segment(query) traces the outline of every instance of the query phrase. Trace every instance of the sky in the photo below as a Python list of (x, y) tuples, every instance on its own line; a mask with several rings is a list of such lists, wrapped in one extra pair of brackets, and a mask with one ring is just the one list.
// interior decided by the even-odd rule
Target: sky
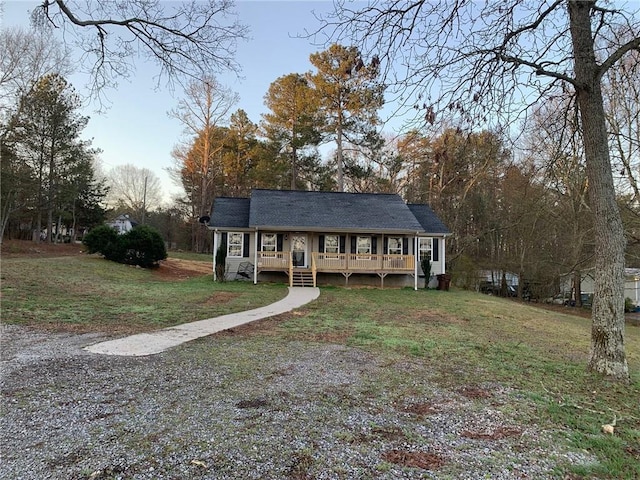
[[(166, 202), (182, 190), (171, 179), (166, 169), (175, 166), (170, 152), (183, 138), (183, 128), (179, 121), (168, 116), (168, 112), (176, 106), (183, 92), (177, 89), (172, 92), (166, 88), (157, 89), (153, 76), (159, 72), (155, 65), (137, 61), (135, 75), (129, 80), (122, 80), (117, 88), (104, 92), (112, 104), (105, 113), (95, 113), (96, 105), (87, 105), (82, 113), (91, 117), (82, 137), (93, 140), (93, 146), (102, 150), (100, 158), (106, 171), (117, 165), (132, 164), (139, 168), (148, 168), (160, 179)], [(305, 29), (314, 30), (318, 25), (314, 12), (326, 12), (333, 8), (332, 1), (281, 1), (239, 0), (236, 4), (239, 20), (250, 28), (250, 40), (239, 43), (236, 59), (242, 67), (241, 80), (232, 75), (218, 75), (219, 81), (239, 94), (240, 100), (233, 112), (241, 107), (256, 124), (268, 110), (264, 105), (264, 96), (270, 84), (279, 77), (291, 73), (303, 73), (312, 69), (309, 59), (311, 53), (324, 50), (323, 46), (312, 44), (310, 40), (298, 37)], [(21, 25), (28, 26), (30, 12), (38, 3), (36, 1), (4, 1), (2, 26)], [(71, 77), (70, 82), (82, 93), (86, 79)]]

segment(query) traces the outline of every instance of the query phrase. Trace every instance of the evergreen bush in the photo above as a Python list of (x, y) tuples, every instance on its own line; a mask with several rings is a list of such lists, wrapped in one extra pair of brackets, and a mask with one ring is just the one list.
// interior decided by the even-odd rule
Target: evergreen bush
[(140, 266), (144, 268), (150, 268), (156, 265), (159, 261), (167, 258), (167, 251), (163, 240), (158, 231), (151, 227), (146, 225), (140, 225), (135, 227), (121, 237), (122, 247), (122, 251), (116, 252), (116, 256), (123, 255), (123, 262), (127, 264)]
[(226, 270), (227, 243), (223, 241), (218, 248), (216, 252), (216, 279), (220, 282), (224, 282), (225, 278)]
[(428, 287), (431, 275), (431, 263), (430, 259), (426, 257), (421, 260), (421, 267), (423, 272), (425, 276), (425, 284), (424, 288), (427, 289)]
[(119, 235), (115, 229), (107, 225), (100, 225), (90, 230), (83, 238), (82, 242), (87, 249), (87, 252), (91, 254), (96, 253), (100, 253), (106, 256), (105, 253), (110, 243), (117, 243)]
[(149, 268), (155, 266), (159, 261), (167, 258), (166, 248), (163, 240), (158, 231), (151, 227), (144, 225), (137, 226), (123, 235), (119, 235), (115, 229), (106, 225), (102, 225), (91, 230), (82, 241), (87, 248), (88, 253), (101, 253), (107, 260)]

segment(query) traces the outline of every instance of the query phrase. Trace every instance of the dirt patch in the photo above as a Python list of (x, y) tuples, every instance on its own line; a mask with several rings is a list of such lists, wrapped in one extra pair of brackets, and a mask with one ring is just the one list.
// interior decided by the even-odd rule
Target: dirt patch
[(53, 244), (42, 242), (38, 243), (30, 241), (20, 240), (4, 240), (0, 246), (0, 257), (5, 258), (36, 257), (42, 258), (66, 256), (75, 256), (84, 254), (84, 246), (78, 243), (72, 244), (65, 243)]
[(467, 385), (458, 390), (458, 392), (465, 397), (471, 399), (482, 399), (489, 398), (492, 396), (491, 392), (476, 386), (471, 385)]
[(441, 410), (438, 406), (431, 403), (415, 403), (413, 404), (407, 405), (399, 408), (399, 410), (404, 412), (409, 413), (420, 416), (429, 415), (435, 414), (440, 412)]
[(155, 275), (164, 280), (172, 281), (179, 280), (188, 280), (186, 279), (212, 274), (212, 264), (207, 262), (186, 260), (173, 258), (168, 258), (165, 260), (161, 261), (158, 267), (153, 270)]
[(218, 305), (227, 303), (238, 297), (239, 295), (238, 293), (228, 292), (215, 292), (206, 300), (205, 304), (210, 305)]

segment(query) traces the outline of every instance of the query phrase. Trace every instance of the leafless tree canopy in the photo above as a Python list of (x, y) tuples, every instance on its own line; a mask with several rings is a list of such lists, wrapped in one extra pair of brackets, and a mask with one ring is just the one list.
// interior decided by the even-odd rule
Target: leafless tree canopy
[(91, 74), (93, 94), (97, 94), (105, 87), (114, 86), (119, 77), (128, 77), (134, 70), (133, 62), (136, 57), (143, 57), (155, 62), (161, 67), (158, 82), (171, 81), (227, 70), (238, 71), (239, 67), (234, 58), (237, 41), (246, 37), (249, 29), (237, 21), (232, 0), (193, 0), (185, 2), (164, 2), (160, 0), (118, 0), (82, 1), (44, 0), (32, 13), (32, 24), (41, 27), (54, 27), (62, 32), (65, 44), (76, 46), (82, 53), (81, 64)]
[[(335, 12), (323, 18), (323, 28), (315, 34), (325, 34), (329, 40), (357, 45), (370, 55), (377, 54), (381, 59), (386, 81), (407, 107), (416, 109), (424, 120), (430, 123), (444, 115), (454, 116), (466, 123), (506, 125), (525, 112), (526, 108), (542, 97), (557, 95), (567, 91), (568, 83), (577, 86), (573, 70), (573, 57), (566, 0), (535, 2), (515, 0), (505, 2), (460, 0), (456, 1), (436, 0), (377, 0), (362, 8), (354, 8), (349, 1), (337, 0)], [(640, 48), (640, 4), (631, 2), (623, 6), (596, 7), (594, 17), (595, 45), (600, 77), (629, 51)]]
[(51, 40), (46, 34), (30, 31), (20, 27), (11, 27), (0, 30), (0, 50), (2, 54), (0, 58), (0, 112), (6, 113), (6, 110), (17, 105), (19, 97), (27, 92), (38, 79), (48, 74), (56, 73), (64, 77), (71, 73), (72, 68), (68, 59), (68, 52), (57, 42)]

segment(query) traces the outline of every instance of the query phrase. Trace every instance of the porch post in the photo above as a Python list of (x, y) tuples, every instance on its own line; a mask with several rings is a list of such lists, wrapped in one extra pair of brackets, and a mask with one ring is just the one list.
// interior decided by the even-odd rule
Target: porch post
[(257, 284), (258, 264), (258, 237), (259, 233), (257, 227), (255, 231), (254, 244), (254, 264), (253, 281), (254, 285)]
[(418, 291), (418, 273), (419, 251), (419, 240), (418, 233), (416, 233), (416, 235), (414, 239), (414, 291)]
[(441, 252), (441, 274), (445, 274), (446, 272), (446, 263), (445, 254), (446, 248), (445, 241), (446, 243), (446, 238), (444, 235), (442, 238), (442, 245), (440, 250)]
[(213, 262), (212, 260), (213, 268), (213, 278), (215, 282), (217, 280), (216, 275), (216, 259), (217, 255), (216, 255), (218, 247), (218, 232), (216, 228), (213, 233)]

